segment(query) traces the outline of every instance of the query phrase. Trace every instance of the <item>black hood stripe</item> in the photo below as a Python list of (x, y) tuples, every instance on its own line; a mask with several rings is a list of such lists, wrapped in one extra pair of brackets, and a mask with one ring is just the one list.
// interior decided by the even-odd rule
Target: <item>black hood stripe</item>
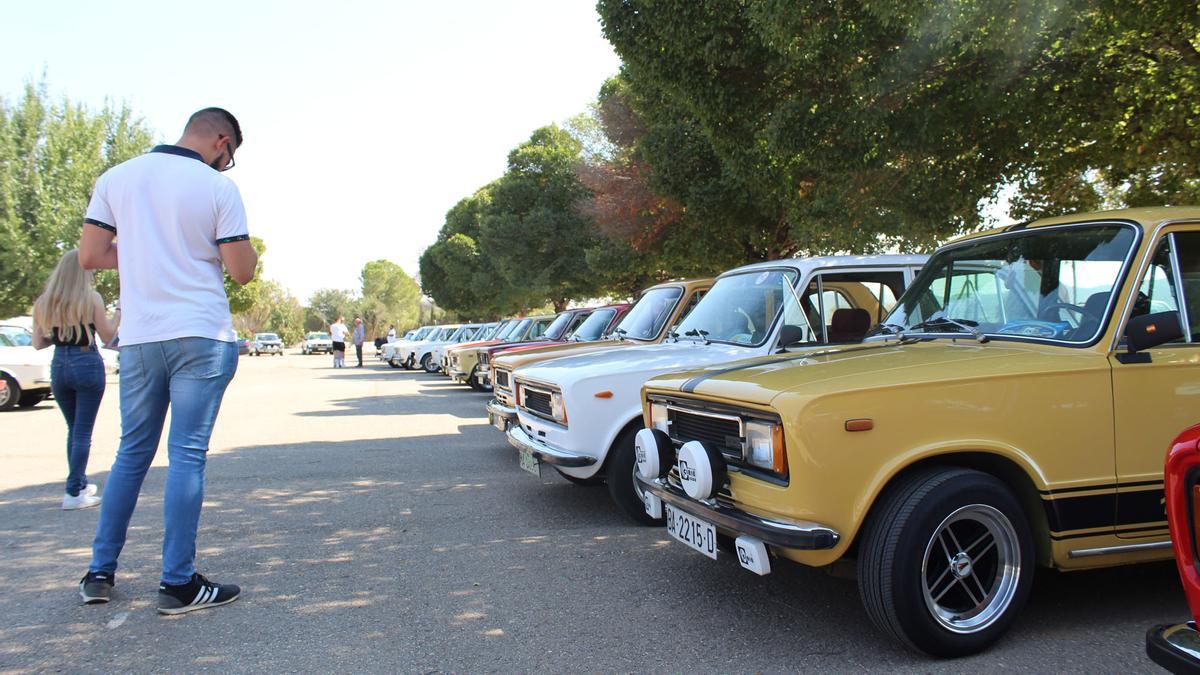
[(811, 358), (833, 354), (842, 354), (866, 351), (872, 351), (894, 346), (899, 343), (884, 342), (876, 345), (851, 347), (847, 348), (835, 348), (827, 350), (794, 355), (768, 362), (758, 361), (710, 371), (687, 380), (680, 388), (683, 393), (694, 393), (697, 386), (709, 379), (730, 373), (769, 364)]

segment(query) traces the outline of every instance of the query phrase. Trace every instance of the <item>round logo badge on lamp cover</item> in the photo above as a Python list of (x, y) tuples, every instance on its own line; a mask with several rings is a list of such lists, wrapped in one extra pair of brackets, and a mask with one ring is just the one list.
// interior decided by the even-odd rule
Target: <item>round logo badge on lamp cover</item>
[(700, 441), (689, 441), (682, 446), (678, 453), (677, 465), (680, 481), (685, 492), (694, 499), (703, 500), (712, 498), (720, 486), (717, 476), (723, 476), (724, 463), (718, 454), (708, 449)]

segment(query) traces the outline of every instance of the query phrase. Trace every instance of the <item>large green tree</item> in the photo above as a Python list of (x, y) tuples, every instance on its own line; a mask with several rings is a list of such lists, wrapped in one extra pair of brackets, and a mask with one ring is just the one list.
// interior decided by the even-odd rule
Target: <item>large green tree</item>
[(807, 3), (761, 0), (719, 2), (600, 0), (598, 7), (605, 33), (622, 58), (630, 99), (647, 124), (638, 146), (652, 173), (650, 184), (675, 199), (709, 228), (741, 220), (746, 232), (726, 243), (764, 257), (788, 252), (869, 251), (891, 247), (928, 248), (955, 233), (981, 225), (980, 204), (1006, 185), (1016, 185), (1021, 213), (1039, 215), (1105, 203), (1158, 203), (1191, 199), (1196, 189), (1198, 23), (1196, 2), (1034, 2), (962, 0), (935, 4), (906, 0), (883, 2)]
[(579, 211), (578, 204), (588, 196), (587, 188), (581, 183), (575, 169), (581, 158), (581, 142), (559, 126), (551, 125), (535, 130), (529, 140), (509, 153), (507, 172), (491, 188), (491, 205), (485, 210), (480, 227), (480, 244), (487, 249), (499, 272), (509, 285), (529, 290), (530, 295), (548, 300), (560, 311), (571, 299), (594, 296), (602, 286), (586, 264), (586, 251), (597, 243), (594, 223)]
[(367, 336), (374, 336), (386, 333), (390, 325), (406, 328), (415, 324), (418, 316), (421, 293), (416, 281), (397, 264), (388, 260), (380, 259), (365, 263), (360, 275), (362, 290), (360, 298), (355, 305), (355, 315), (363, 319)]
[[(125, 106), (92, 110), (68, 99), (51, 100), (44, 83), (27, 85), (20, 101), (0, 100), (0, 316), (26, 313), (44, 286), (46, 278), (65, 250), (76, 247), (87, 205), (96, 179), (109, 167), (147, 151), (154, 137), (146, 123)], [(116, 299), (117, 287), (115, 272), (100, 273), (97, 285), (106, 300)]]
[(246, 284), (238, 284), (225, 272), (224, 277), (224, 287), (230, 307), (231, 314), (240, 314), (248, 311), (263, 300), (267, 291), (263, 277), (263, 257), (266, 252), (266, 246), (262, 239), (252, 236), (250, 240), (252, 246), (259, 255), (253, 280)]

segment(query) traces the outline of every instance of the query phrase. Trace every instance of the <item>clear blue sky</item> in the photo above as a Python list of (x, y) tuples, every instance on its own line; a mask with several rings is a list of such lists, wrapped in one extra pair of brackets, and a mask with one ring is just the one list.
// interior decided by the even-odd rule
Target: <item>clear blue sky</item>
[(601, 34), (593, 0), (398, 2), (220, 1), (187, 3), (109, 0), (6, 3), (0, 30), (0, 95), (12, 102), (26, 83), (45, 74), (52, 94), (98, 106), (109, 100), (127, 103), (150, 123), (162, 141), (174, 142), (188, 114), (207, 105), (221, 105), (237, 115), (247, 137), (231, 176), (241, 188), (251, 220), (251, 232), (266, 239), (265, 275), (283, 283), (303, 300), (319, 287), (358, 288), (358, 271), (367, 260), (387, 257), (415, 275), (418, 255), (434, 238), (450, 206), (503, 173), (507, 152), (545, 123), (560, 122), (586, 109), (605, 79), (616, 73), (620, 62)]

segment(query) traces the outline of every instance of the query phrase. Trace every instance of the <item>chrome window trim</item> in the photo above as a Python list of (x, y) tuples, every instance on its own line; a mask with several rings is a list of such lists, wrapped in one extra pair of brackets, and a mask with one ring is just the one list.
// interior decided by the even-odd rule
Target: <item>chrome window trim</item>
[(1179, 258), (1176, 237), (1177, 232), (1171, 232), (1167, 234), (1171, 249), (1171, 261), (1175, 292), (1176, 292), (1179, 317), (1184, 334), (1186, 343), (1192, 343), (1192, 336), (1190, 326), (1190, 318), (1188, 314), (1188, 304), (1184, 295), (1184, 288), (1182, 282), (1182, 270)]

